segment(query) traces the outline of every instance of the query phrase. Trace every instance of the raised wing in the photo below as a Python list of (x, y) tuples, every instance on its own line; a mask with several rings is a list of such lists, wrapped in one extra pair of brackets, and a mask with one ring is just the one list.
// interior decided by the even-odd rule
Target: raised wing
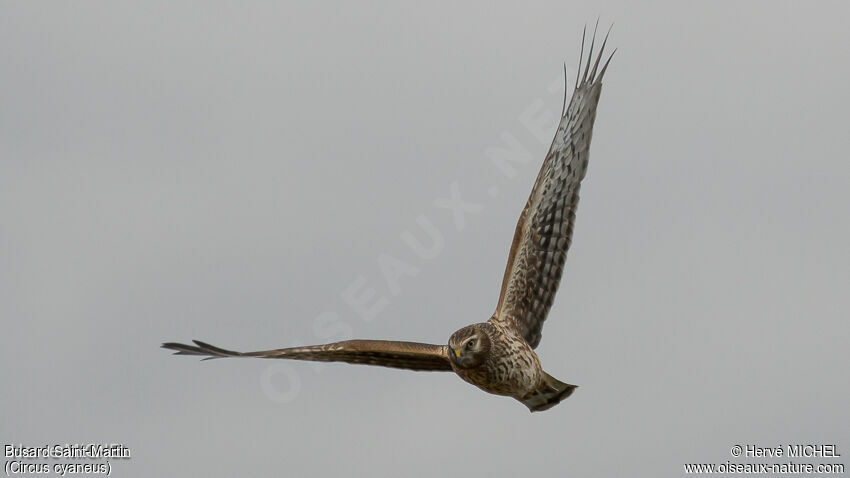
[(222, 349), (193, 339), (194, 345), (175, 343), (164, 343), (161, 347), (177, 351), (174, 355), (194, 355), (207, 357), (203, 360), (227, 357), (251, 357), (277, 359), (288, 359), (327, 362), (343, 362), (422, 371), (452, 371), (446, 346), (412, 342), (371, 340), (352, 340), (319, 345), (250, 352), (239, 352)]
[[(543, 323), (551, 306), (560, 281), (566, 256), (571, 240), (579, 197), (580, 183), (586, 172), (593, 125), (601, 90), (601, 82), (611, 58), (610, 56), (597, 76), (597, 70), (607, 39), (607, 34), (588, 78), (593, 50), (593, 43), (580, 82), (577, 74), (576, 86), (568, 107), (562, 112), (561, 119), (550, 149), (546, 156), (527, 203), (519, 219), (511, 248), (496, 312), (491, 320), (518, 331), (533, 348), (540, 342)], [(581, 45), (583, 58), (584, 37)]]

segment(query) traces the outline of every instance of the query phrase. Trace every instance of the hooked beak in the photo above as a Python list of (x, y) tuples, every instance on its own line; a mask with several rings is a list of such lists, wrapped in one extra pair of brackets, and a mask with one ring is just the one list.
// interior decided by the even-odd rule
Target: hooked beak
[(461, 355), (461, 353), (460, 349), (452, 349), (454, 353), (454, 354), (458, 359)]

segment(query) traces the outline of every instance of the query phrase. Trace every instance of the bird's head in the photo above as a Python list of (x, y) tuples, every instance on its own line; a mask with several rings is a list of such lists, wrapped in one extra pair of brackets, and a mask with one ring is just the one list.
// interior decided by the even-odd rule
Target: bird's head
[(489, 353), (491, 345), (491, 339), (487, 329), (488, 324), (482, 323), (467, 326), (453, 333), (448, 342), (448, 351), (450, 360), (459, 367), (465, 369), (473, 368), (482, 364), (486, 359)]

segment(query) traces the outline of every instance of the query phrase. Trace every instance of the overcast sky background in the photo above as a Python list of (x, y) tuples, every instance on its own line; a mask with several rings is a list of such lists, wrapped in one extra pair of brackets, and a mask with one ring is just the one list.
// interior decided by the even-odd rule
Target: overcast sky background
[[(0, 15), (0, 441), (35, 446), (60, 443), (124, 443), (133, 453), (130, 462), (113, 462), (113, 476), (511, 476), (677, 476), (686, 462), (761, 462), (729, 455), (733, 444), (836, 443), (850, 457), (850, 297), (850, 166), (848, 160), (850, 6), (845, 2), (550, 2), (532, 5), (310, 2), (3, 2)], [(568, 62), (571, 88), (584, 24), (599, 17), (601, 28), (615, 22), (609, 45), (619, 48), (605, 79), (573, 243), (565, 274), (538, 351), (548, 373), (581, 387), (567, 402), (537, 415), (512, 399), (487, 395), (450, 374), (405, 372), (380, 368), (239, 360), (200, 361), (159, 350), (160, 342), (199, 339), (244, 351), (360, 337), (445, 343), (453, 330), (488, 318), (495, 307), (513, 228), (551, 139), (562, 100), (561, 62)], [(491, 160), (493, 148), (505, 148), (507, 136), (531, 157), (510, 179)], [(458, 228), (450, 211), (433, 203), (450, 195), (454, 183), (463, 199), (482, 207)], [(386, 304), (372, 319), (354, 310), (343, 297), (351, 286), (375, 290), (369, 305)], [(428, 245), (422, 217), (440, 233), (436, 251), (424, 259), (405, 243), (404, 231)], [(406, 263), (406, 275), (389, 284), (378, 265), (389, 257)]]

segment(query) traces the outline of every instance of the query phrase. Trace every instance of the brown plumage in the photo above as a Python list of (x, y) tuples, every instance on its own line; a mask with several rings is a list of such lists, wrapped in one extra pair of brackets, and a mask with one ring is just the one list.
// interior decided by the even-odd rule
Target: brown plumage
[(376, 340), (351, 340), (320, 345), (296, 347), (244, 353), (223, 349), (194, 339), (195, 346), (178, 343), (164, 343), (161, 347), (176, 350), (175, 355), (196, 355), (205, 356), (204, 360), (228, 357), (247, 357), (281, 359), (290, 359), (327, 362), (345, 362), (355, 364), (380, 365), (386, 367), (423, 371), (431, 370), (438, 371), (448, 371), (452, 370), (447, 358), (446, 346), (411, 342)]
[(576, 88), (568, 107), (563, 114), (557, 131), (517, 225), (504, 277), (498, 305), (492, 320), (518, 330), (533, 349), (540, 343), (543, 323), (551, 306), (561, 278), (568, 248), (571, 242), (579, 196), (580, 183), (587, 171), (590, 141), (601, 89), (601, 80), (607, 68), (610, 57), (596, 78), (596, 73), (607, 39), (607, 34), (588, 79), (593, 43), (583, 78)]
[(469, 325), (452, 334), (447, 346), (409, 342), (374, 340), (352, 340), (327, 344), (243, 353), (223, 349), (198, 341), (191, 345), (165, 342), (164, 348), (175, 350), (177, 355), (200, 355), (207, 359), (225, 357), (247, 357), (354, 363), (423, 371), (453, 371), (463, 379), (489, 393), (514, 397), (533, 411), (547, 410), (570, 395), (576, 387), (559, 381), (544, 372), (534, 350), (540, 342), (543, 323), (550, 309), (560, 281), (574, 226), (580, 184), (586, 173), (592, 131), (601, 90), (601, 81), (613, 53), (597, 73), (607, 39), (607, 34), (592, 69), (593, 41), (581, 79), (577, 76), (576, 85), (568, 107), (564, 108), (557, 131), (515, 230), (496, 311), (487, 322)]

